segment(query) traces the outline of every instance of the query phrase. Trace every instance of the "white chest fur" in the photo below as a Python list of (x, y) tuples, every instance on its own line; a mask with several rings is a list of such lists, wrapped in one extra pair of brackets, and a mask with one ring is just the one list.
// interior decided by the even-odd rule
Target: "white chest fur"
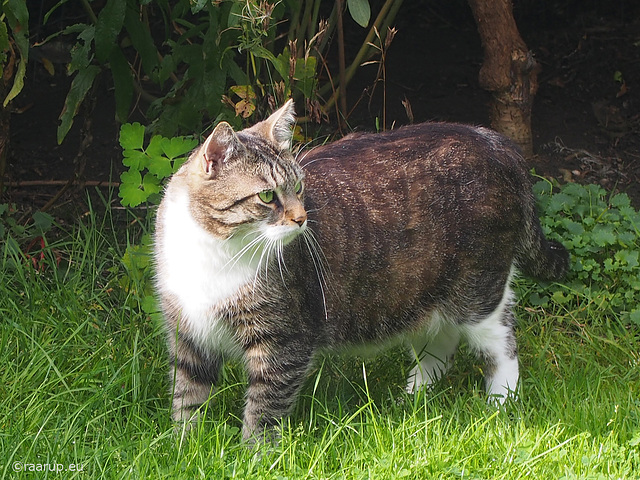
[(177, 299), (181, 307), (182, 317), (181, 321), (188, 322), (188, 329), (196, 340), (208, 345), (229, 350), (236, 349), (230, 333), (214, 312), (217, 306), (232, 299), (241, 287), (255, 280), (256, 267), (242, 261), (235, 261), (228, 245), (223, 241), (214, 237), (196, 222), (189, 211), (189, 198), (186, 192), (173, 192), (173, 196), (165, 198), (163, 215), (159, 217), (159, 229), (158, 248), (156, 253), (158, 273), (158, 286), (162, 293), (166, 293)]

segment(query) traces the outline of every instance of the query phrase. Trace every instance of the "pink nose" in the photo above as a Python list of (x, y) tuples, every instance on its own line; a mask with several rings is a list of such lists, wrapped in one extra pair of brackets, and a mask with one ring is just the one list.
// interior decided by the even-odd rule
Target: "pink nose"
[(300, 214), (291, 220), (300, 226), (301, 226), (304, 224), (307, 219), (307, 215), (305, 211), (304, 213)]

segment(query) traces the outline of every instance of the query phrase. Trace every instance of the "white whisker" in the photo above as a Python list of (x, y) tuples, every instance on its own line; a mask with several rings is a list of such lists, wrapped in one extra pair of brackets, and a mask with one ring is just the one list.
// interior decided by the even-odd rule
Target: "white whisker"
[(288, 289), (285, 279), (285, 272), (289, 273), (284, 258), (284, 246), (282, 241), (278, 241), (276, 248), (277, 248), (276, 253), (280, 275), (283, 283), (283, 286)]
[[(227, 267), (231, 270), (250, 249), (258, 245), (262, 240), (262, 234), (245, 245), (236, 253), (235, 253), (221, 269), (224, 271)], [(252, 261), (258, 248), (254, 252), (251, 257), (250, 262)], [(243, 239), (247, 237), (245, 236)]]
[(329, 157), (325, 157), (327, 158), (318, 158), (307, 163), (303, 165), (302, 163), (300, 164), (303, 169), (304, 169), (310, 165), (317, 162), (323, 160), (327, 160), (331, 158)]
[(328, 263), (324, 254), (318, 242), (313, 233), (309, 228), (303, 233), (304, 242), (308, 250), (316, 272), (322, 297), (325, 315), (325, 319), (328, 319), (328, 311), (327, 307), (325, 287), (329, 287), (327, 279), (330, 273), (328, 269)]
[(260, 237), (267, 240), (262, 250), (258, 263), (255, 274), (253, 287), (255, 292), (258, 281), (260, 279), (261, 269), (264, 262), (264, 277), (265, 283), (268, 283), (268, 272), (269, 260), (270, 254), (272, 249), (273, 241), (269, 239), (264, 234)]

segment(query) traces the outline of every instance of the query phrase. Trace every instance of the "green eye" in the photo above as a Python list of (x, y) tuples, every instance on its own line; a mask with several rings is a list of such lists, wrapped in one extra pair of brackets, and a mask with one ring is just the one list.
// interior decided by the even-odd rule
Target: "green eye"
[(266, 190), (259, 193), (258, 192), (258, 196), (262, 202), (268, 204), (272, 203), (275, 199), (275, 192), (272, 190)]
[(298, 194), (302, 193), (303, 189), (303, 185), (302, 181), (298, 181), (295, 185), (295, 193)]

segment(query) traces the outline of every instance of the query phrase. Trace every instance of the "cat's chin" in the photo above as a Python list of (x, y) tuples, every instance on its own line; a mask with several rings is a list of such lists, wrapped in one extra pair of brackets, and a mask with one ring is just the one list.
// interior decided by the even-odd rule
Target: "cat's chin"
[(263, 235), (266, 240), (270, 242), (278, 243), (284, 246), (291, 242), (299, 236), (303, 234), (307, 227), (306, 221), (302, 226), (273, 225), (266, 227), (263, 231)]

